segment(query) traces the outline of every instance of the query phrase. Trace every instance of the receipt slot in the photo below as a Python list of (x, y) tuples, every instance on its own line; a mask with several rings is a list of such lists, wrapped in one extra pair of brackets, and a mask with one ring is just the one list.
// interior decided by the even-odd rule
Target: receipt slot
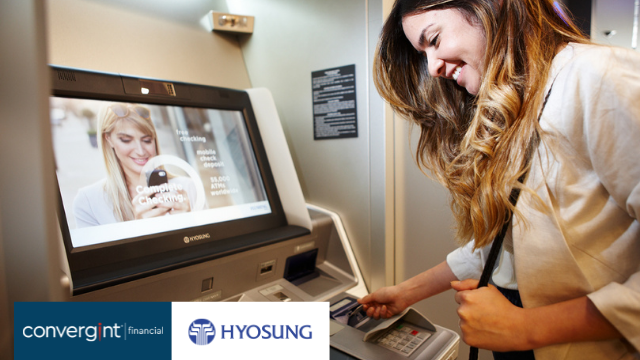
[(433, 324), (415, 309), (409, 308), (402, 313), (391, 318), (377, 320), (367, 317), (355, 298), (344, 293), (330, 300), (330, 330), (331, 360), (351, 359), (374, 360), (452, 360), (458, 357), (459, 337), (457, 333)]

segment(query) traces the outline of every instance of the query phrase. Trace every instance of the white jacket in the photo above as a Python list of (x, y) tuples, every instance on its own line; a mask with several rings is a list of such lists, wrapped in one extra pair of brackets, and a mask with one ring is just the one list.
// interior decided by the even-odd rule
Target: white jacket
[[(507, 245), (513, 244), (513, 265), (494, 273), (494, 281), (498, 272), (503, 274), (502, 281), (514, 270), (524, 307), (538, 307), (587, 295), (606, 318), (623, 334), (625, 340), (573, 343), (550, 346), (535, 350), (536, 360), (581, 359), (639, 359), (640, 339), (640, 194), (640, 54), (629, 50), (592, 45), (569, 44), (554, 59), (547, 90), (555, 80), (540, 122), (546, 133), (533, 161), (525, 184), (535, 191), (550, 211), (537, 207), (532, 195), (525, 191), (521, 192), (517, 207), (525, 219), (524, 223), (514, 217), (511, 230), (513, 238), (505, 239)], [(450, 254), (446, 260), (458, 278), (479, 278), (488, 247), (472, 253), (469, 247), (463, 247)]]

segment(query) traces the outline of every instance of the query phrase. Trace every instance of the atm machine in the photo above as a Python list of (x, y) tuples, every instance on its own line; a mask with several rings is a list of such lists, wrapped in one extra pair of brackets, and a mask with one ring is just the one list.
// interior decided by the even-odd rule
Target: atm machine
[[(273, 100), (266, 89), (236, 90), (51, 66), (52, 94), (50, 99), (52, 132), (60, 201), (59, 215), (63, 253), (63, 284), (71, 301), (330, 301), (331, 359), (422, 359), (445, 360), (457, 358), (459, 336), (454, 332), (436, 325), (412, 308), (391, 319), (375, 320), (364, 315), (356, 300), (368, 293), (339, 216), (333, 212), (305, 203)], [(123, 201), (122, 197), (128, 190), (133, 200)]]

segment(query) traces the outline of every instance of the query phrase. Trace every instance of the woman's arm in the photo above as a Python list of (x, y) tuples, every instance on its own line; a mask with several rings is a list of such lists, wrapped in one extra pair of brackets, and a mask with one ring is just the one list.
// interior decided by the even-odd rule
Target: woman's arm
[(457, 280), (446, 261), (445, 261), (428, 270), (405, 281), (395, 286), (381, 288), (373, 293), (366, 296), (359, 300), (359, 303), (363, 304), (368, 316), (375, 318), (388, 318), (402, 312), (409, 306), (419, 301), (442, 292), (451, 288), (451, 281)]
[(537, 324), (537, 326), (530, 326), (528, 331), (531, 348), (536, 348), (553, 344), (571, 342), (604, 340), (623, 337), (618, 330), (610, 324), (587, 297), (583, 297), (551, 305), (525, 310), (525, 324)]
[(445, 260), (434, 267), (403, 282), (398, 285), (405, 293), (407, 298), (412, 304), (451, 289), (451, 282), (457, 280), (458, 280)]

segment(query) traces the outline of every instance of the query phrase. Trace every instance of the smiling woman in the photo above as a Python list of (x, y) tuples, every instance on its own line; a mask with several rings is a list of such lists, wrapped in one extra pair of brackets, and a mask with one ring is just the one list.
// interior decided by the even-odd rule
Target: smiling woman
[[(640, 271), (637, 264), (640, 251), (640, 149), (636, 143), (640, 135), (640, 55), (634, 51), (591, 44), (573, 23), (559, 2), (550, 0), (396, 0), (383, 28), (374, 62), (374, 81), (382, 97), (402, 116), (418, 127), (420, 135), (416, 151), (417, 163), (449, 190), (460, 247), (438, 265), (395, 286), (384, 287), (359, 300), (370, 317), (388, 317), (400, 313), (411, 304), (452, 288), (456, 290), (461, 338), (471, 346), (493, 350), (495, 359), (631, 359), (640, 357)], [(490, 277), (492, 286), (478, 288), (480, 284)]]
[[(74, 200), (73, 211), (78, 227), (101, 225), (111, 223), (187, 212), (191, 211), (191, 204), (194, 200), (195, 188), (191, 179), (187, 178), (170, 176), (167, 171), (161, 168), (147, 174), (142, 172), (146, 164), (160, 153), (157, 141), (156, 129), (150, 117), (149, 109), (140, 105), (120, 103), (114, 103), (102, 108), (98, 120), (98, 139), (107, 170), (107, 178), (79, 190), (78, 195)], [(151, 187), (157, 188), (163, 184), (169, 184), (166, 192), (150, 194), (147, 190)]]
[(486, 47), (486, 41), (483, 28), (477, 21), (472, 22), (461, 12), (455, 9), (443, 9), (419, 13), (404, 17), (402, 21), (403, 30), (407, 38), (415, 49), (427, 57), (428, 71), (432, 77), (441, 77), (454, 80), (460, 86), (464, 88), (471, 94), (477, 95), (481, 84), (481, 74), (484, 68), (484, 59)]
[(148, 161), (152, 157), (157, 156), (157, 145), (155, 141), (155, 129), (147, 127), (144, 133), (138, 124), (131, 121), (117, 121), (114, 125), (112, 130), (105, 131), (105, 139), (118, 159), (127, 178), (132, 179), (140, 174), (142, 168)]

